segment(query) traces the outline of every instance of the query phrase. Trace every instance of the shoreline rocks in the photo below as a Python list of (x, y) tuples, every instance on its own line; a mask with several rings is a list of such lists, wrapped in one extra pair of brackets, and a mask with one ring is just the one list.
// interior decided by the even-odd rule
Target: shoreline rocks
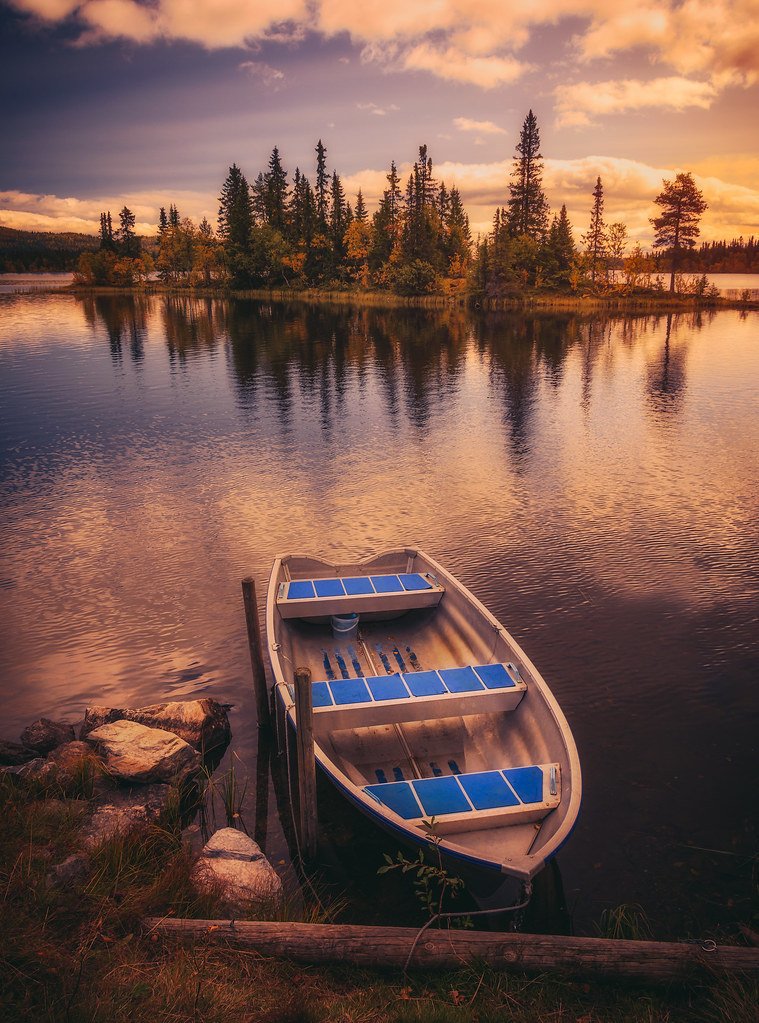
[(223, 828), (216, 832), (203, 848), (193, 874), (193, 882), (199, 892), (218, 886), (222, 889), (226, 905), (233, 911), (243, 911), (255, 904), (269, 911), (277, 911), (283, 904), (283, 890), (280, 878), (256, 842), (244, 833), (233, 828)]
[(56, 747), (72, 741), (76, 738), (73, 726), (67, 722), (55, 721), (45, 718), (40, 718), (23, 730), (20, 737), (21, 743), (38, 754), (46, 755)]
[(222, 705), (212, 698), (205, 698), (200, 700), (169, 702), (138, 708), (115, 708), (100, 706), (93, 706), (86, 709), (84, 722), (80, 731), (80, 739), (84, 739), (94, 730), (105, 724), (110, 724), (120, 720), (125, 720), (171, 732), (183, 740), (203, 755), (227, 746), (231, 738), (231, 729), (226, 711)]
[(186, 742), (175, 734), (164, 729), (148, 727), (135, 721), (119, 720), (99, 727), (87, 733), (86, 742), (95, 748), (103, 760), (105, 770), (113, 778), (130, 783), (169, 783), (180, 784), (199, 771), (201, 764), (201, 755)]

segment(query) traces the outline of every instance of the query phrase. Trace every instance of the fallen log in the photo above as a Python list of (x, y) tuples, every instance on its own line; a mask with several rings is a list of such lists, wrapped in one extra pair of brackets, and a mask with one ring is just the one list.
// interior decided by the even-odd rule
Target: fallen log
[(314, 963), (349, 963), (365, 967), (405, 967), (411, 954), (410, 968), (455, 968), (483, 962), (494, 968), (516, 972), (557, 972), (574, 977), (622, 977), (651, 982), (690, 981), (706, 975), (742, 974), (759, 975), (759, 949), (691, 942), (680, 943), (460, 930), (426, 930), (417, 941), (418, 931), (412, 928), (247, 921), (147, 918), (144, 923), (149, 934), (201, 942), (223, 942), (257, 950), (262, 954)]

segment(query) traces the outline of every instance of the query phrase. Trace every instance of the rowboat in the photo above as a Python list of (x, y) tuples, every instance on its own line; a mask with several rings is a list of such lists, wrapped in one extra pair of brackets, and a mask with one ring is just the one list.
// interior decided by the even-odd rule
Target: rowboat
[(267, 594), (267, 641), (281, 717), (298, 729), (293, 680), (296, 667), (310, 669), (316, 764), (354, 806), (405, 843), (426, 847), (433, 839), (447, 862), (499, 877), (528, 883), (568, 838), (578, 816), (581, 799), (581, 773), (576, 747), (565, 717), (542, 677), (509, 633), (463, 585), (423, 551), (409, 546), (350, 564), (335, 564), (310, 556), (289, 555), (275, 558)]

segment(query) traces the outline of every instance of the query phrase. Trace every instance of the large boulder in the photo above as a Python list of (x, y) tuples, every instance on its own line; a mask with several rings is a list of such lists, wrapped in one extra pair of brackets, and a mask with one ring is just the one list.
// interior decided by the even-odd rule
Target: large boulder
[(173, 733), (157, 728), (150, 728), (133, 721), (119, 720), (96, 728), (87, 735), (86, 739), (102, 756), (106, 772), (120, 781), (136, 783), (181, 783), (199, 770), (201, 761), (200, 754), (187, 743)]
[(89, 850), (112, 838), (125, 835), (136, 829), (146, 825), (163, 823), (176, 803), (176, 790), (168, 784), (138, 785), (128, 789), (118, 789), (102, 795), (95, 801), (92, 815), (82, 829), (82, 838), (85, 848)]
[(36, 751), (25, 746), (10, 741), (0, 740), (0, 765), (9, 766), (15, 766), (23, 764), (35, 758), (38, 755)]
[(21, 743), (39, 754), (45, 755), (58, 746), (74, 740), (75, 736), (73, 726), (66, 722), (52, 720), (45, 718), (40, 718), (24, 729), (20, 737)]
[(204, 847), (195, 867), (193, 878), (196, 888), (200, 891), (220, 887), (224, 893), (224, 901), (231, 911), (245, 911), (253, 905), (271, 911), (281, 906), (283, 899), (282, 882), (256, 842), (244, 833), (233, 828), (225, 828), (216, 832)]
[(137, 722), (149, 727), (158, 728), (174, 733), (203, 754), (227, 745), (231, 738), (231, 730), (227, 714), (223, 706), (209, 697), (200, 700), (169, 702), (138, 708), (127, 708), (121, 709), (96, 706), (87, 708), (79, 738), (85, 738), (93, 729), (118, 720), (128, 720)]

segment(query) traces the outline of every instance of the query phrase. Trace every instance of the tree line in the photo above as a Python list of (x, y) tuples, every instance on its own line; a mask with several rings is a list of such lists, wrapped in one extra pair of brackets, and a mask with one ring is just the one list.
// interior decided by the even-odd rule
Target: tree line
[[(291, 179), (275, 146), (266, 167), (250, 183), (240, 167), (233, 163), (221, 187), (216, 229), (205, 219), (198, 225), (180, 214), (175, 204), (161, 210), (151, 254), (135, 235), (135, 215), (124, 206), (114, 227), (109, 211), (101, 215), (99, 252), (81, 257), (78, 279), (91, 283), (134, 284), (154, 273), (168, 285), (223, 285), (238, 289), (265, 287), (384, 289), (406, 295), (439, 293), (502, 297), (532, 289), (597, 293), (646, 286), (666, 262), (673, 291), (678, 270), (691, 270), (705, 202), (690, 173), (677, 174), (654, 200), (660, 210), (651, 220), (655, 233), (653, 254), (645, 254), (639, 244), (630, 248), (627, 227), (623, 222), (606, 222), (604, 185), (599, 175), (593, 189), (587, 230), (577, 241), (565, 207), (552, 213), (543, 186), (543, 162), (537, 118), (530, 110), (520, 129), (505, 205), (496, 209), (490, 233), (474, 242), (458, 188), (437, 179), (427, 146), (422, 144), (405, 184), (392, 161), (377, 209), (370, 216), (360, 189), (351, 203), (337, 170), (328, 170), (327, 151), (321, 139), (316, 145), (314, 182), (297, 166)], [(757, 256), (752, 238), (751, 259)]]

